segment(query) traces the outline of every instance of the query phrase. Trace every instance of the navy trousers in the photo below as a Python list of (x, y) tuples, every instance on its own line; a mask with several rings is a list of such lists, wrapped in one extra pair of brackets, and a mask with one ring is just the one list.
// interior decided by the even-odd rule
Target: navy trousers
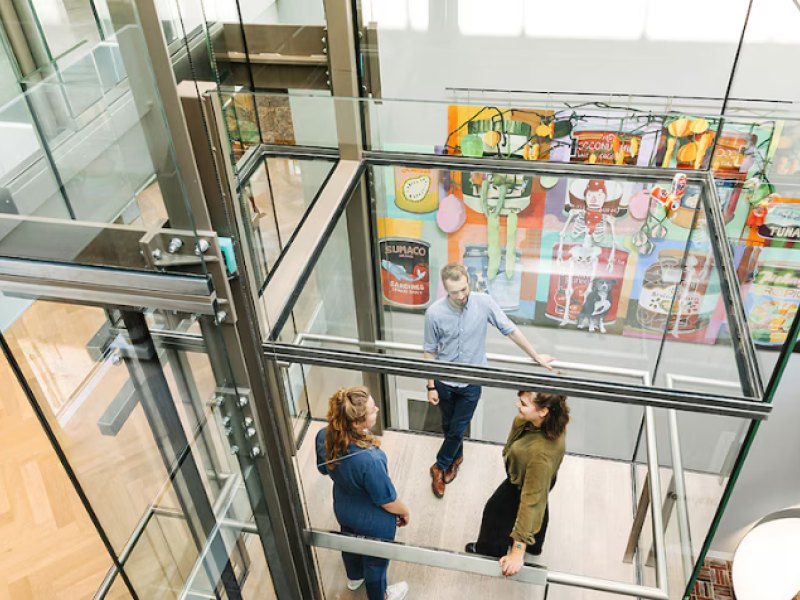
[(439, 469), (445, 470), (451, 466), (453, 462), (463, 456), (463, 439), (467, 428), (472, 418), (481, 395), (482, 390), (481, 386), (471, 385), (464, 387), (455, 387), (436, 381), (435, 386), (438, 393), (442, 427), (444, 435), (444, 440), (437, 455), (436, 463)]
[[(378, 558), (343, 552), (342, 556), (348, 579), (353, 580), (364, 579), (368, 600), (384, 600), (387, 587), (387, 572), (389, 563), (389, 559)], [(364, 535), (364, 532), (357, 532), (348, 527), (340, 526), (343, 533)]]

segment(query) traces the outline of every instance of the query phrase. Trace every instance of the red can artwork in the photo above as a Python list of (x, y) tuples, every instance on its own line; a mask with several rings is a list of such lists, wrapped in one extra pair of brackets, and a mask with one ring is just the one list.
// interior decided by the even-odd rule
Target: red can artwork
[[(603, 287), (608, 294), (610, 305), (602, 314), (603, 324), (612, 324), (616, 321), (624, 275), (629, 253), (621, 249), (616, 249), (610, 273), (606, 266), (611, 258), (611, 248), (602, 247), (597, 269), (594, 275), (595, 287)], [(569, 321), (576, 324), (589, 292), (589, 284), (592, 279), (592, 265), (588, 262), (576, 262), (573, 267), (572, 285), (573, 289), (569, 310)], [(569, 279), (568, 268), (565, 264), (557, 276), (551, 276), (546, 310), (546, 314), (550, 319), (563, 320)], [(563, 254), (566, 258), (573, 247), (581, 244), (565, 244), (563, 246)], [(553, 246), (553, 256), (558, 257), (558, 242)]]
[(387, 302), (394, 305), (412, 308), (424, 308), (430, 300), (430, 275), (429, 244), (420, 240), (401, 238), (386, 238), (380, 241), (381, 269), (383, 296)]

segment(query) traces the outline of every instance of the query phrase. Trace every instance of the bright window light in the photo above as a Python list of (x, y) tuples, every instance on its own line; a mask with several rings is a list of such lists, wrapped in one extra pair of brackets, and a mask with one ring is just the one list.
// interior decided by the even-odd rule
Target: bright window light
[(417, 31), (427, 31), (429, 24), (429, 0), (408, 0), (408, 10), (411, 29)]
[(410, 28), (415, 31), (427, 31), (429, 24), (429, 0), (362, 0), (362, 21), (365, 25), (371, 22), (378, 22), (378, 29), (385, 29), (402, 30)]
[(754, 2), (747, 28), (745, 43), (763, 43), (800, 44), (800, 10), (793, 0), (762, 0)]
[(498, 37), (510, 37), (522, 35), (524, 17), (523, 4), (524, 0), (458, 0), (458, 27), (462, 35), (469, 36)]
[(659, 41), (709, 43), (737, 43), (740, 37), (748, 5), (748, 0), (659, 0), (649, 2), (645, 32), (648, 39)]
[(372, 21), (377, 22), (379, 29), (395, 29), (399, 30), (408, 28), (408, 13), (406, 0), (365, 0), (362, 4), (362, 22), (365, 24)]
[(525, 0), (525, 33), (529, 36), (539, 38), (568, 38), (614, 40), (637, 40), (642, 38), (647, 11), (647, 2), (643, 0), (557, 0)]

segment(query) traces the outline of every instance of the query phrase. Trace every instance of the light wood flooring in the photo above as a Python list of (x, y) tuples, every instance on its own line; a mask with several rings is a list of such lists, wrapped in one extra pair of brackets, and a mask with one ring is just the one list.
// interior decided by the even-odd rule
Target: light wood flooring
[[(550, 570), (632, 583), (636, 583), (634, 566), (622, 561), (633, 518), (630, 464), (568, 455), (559, 473), (558, 483), (552, 492), (550, 526), (544, 552), (538, 559), (528, 558)], [(476, 538), (484, 503), (505, 476), (500, 446), (471, 442), (466, 442), (464, 467), (441, 500), (435, 498), (430, 489), (429, 467), (440, 444), (440, 438), (387, 430), (382, 439), (382, 447), (389, 459), (389, 471), (400, 497), (411, 509), (411, 524), (398, 530), (397, 540), (408, 544), (459, 551)], [(389, 570), (390, 583), (405, 579), (411, 587), (410, 598), (456, 599), (493, 597), (538, 598), (542, 592), (528, 585), (489, 577), (474, 576), (394, 561)], [(313, 420), (296, 459), (310, 525), (316, 529), (339, 530), (332, 509), (332, 481), (316, 472), (313, 448), (314, 435), (325, 423)], [(711, 476), (689, 473), (687, 479), (692, 524), (697, 534), (693, 540), (696, 553), (701, 545), (716, 504), (716, 490), (722, 489)], [(363, 591), (353, 593), (345, 588), (346, 578), (339, 553), (323, 549), (316, 552), (327, 598), (367, 598)], [(682, 581), (676, 517), (674, 512), (667, 531), (670, 598), (681, 598), (685, 585)], [(604, 593), (552, 585), (548, 597), (560, 599), (595, 599)], [(646, 530), (652, 525), (647, 520), (641, 548), (649, 550), (652, 537)], [(644, 567), (644, 583), (654, 585), (654, 569)], [(665, 470), (662, 474), (664, 494), (671, 473)]]
[[(0, 518), (0, 600), (22, 600), (90, 598), (110, 566), (111, 561), (6, 360), (0, 359)], [(37, 391), (46, 402), (44, 409), (61, 406), (80, 381), (87, 365), (79, 353), (70, 352), (82, 341), (86, 342), (92, 336), (78, 335), (73, 345), (58, 344), (63, 335), (71, 338), (77, 330), (91, 331), (96, 321), (97, 314), (72, 307), (59, 310), (36, 303), (5, 334), (20, 363), (27, 365), (29, 375), (42, 382)], [(127, 597), (126, 591), (117, 587), (111, 597), (115, 600)], [(74, 361), (74, 370), (69, 368), (70, 361)]]
[[(129, 378), (126, 366), (107, 361), (99, 366), (89, 359), (84, 346), (104, 318), (102, 310), (38, 301), (4, 334), (37, 398), (53, 429), (114, 548), (119, 553), (149, 505), (163, 491), (160, 505), (179, 508), (171, 488), (164, 489), (166, 470), (140, 405), (135, 408), (115, 437), (101, 434), (96, 422)], [(112, 563), (4, 357), (0, 361), (0, 491), (0, 600), (90, 599)], [(185, 524), (179, 520), (159, 517), (152, 521), (126, 567), (143, 599), (176, 598), (198, 555)], [(202, 354), (189, 354), (191, 369), (201, 398), (210, 398), (215, 384), (207, 357)], [(63, 426), (58, 423), (53, 407), (68, 405), (75, 412)], [(188, 438), (194, 428), (194, 419), (187, 415), (181, 402), (176, 401)], [(169, 366), (164, 370), (175, 400), (180, 398)], [(123, 587), (115, 585), (111, 599), (127, 597)], [(221, 455), (219, 436), (212, 436), (214, 450)]]
[[(103, 436), (97, 428), (97, 421), (129, 377), (125, 366), (94, 363), (84, 347), (106, 318), (100, 309), (37, 301), (4, 333), (115, 548), (119, 551), (146, 509), (163, 487), (165, 470), (140, 406), (136, 408), (117, 436)], [(75, 600), (91, 598), (112, 562), (5, 359), (0, 360), (0, 571), (0, 600)], [(130, 576), (148, 599), (176, 597), (197, 555), (186, 530), (178, 520), (159, 518), (154, 520), (129, 563)], [(261, 230), (272, 264), (280, 251), (277, 228), (286, 242), (305, 209), (302, 179), (287, 160), (269, 160), (279, 222), (272, 220), (272, 200), (262, 180), (256, 198), (264, 217), (273, 221)], [(253, 567), (245, 588), (247, 597), (263, 598), (271, 594), (271, 585), (260, 545), (251, 543)], [(155, 180), (137, 198), (141, 214), (136, 223), (149, 225), (166, 216), (158, 184)], [(189, 354), (201, 397), (210, 397), (215, 382), (206, 356)], [(310, 313), (318, 298), (317, 292), (304, 294), (298, 314)], [(124, 599), (129, 595), (118, 578), (108, 600)], [(161, 504), (178, 506), (173, 494), (167, 490)], [(179, 397), (169, 367), (166, 373), (175, 398)], [(57, 417), (72, 409), (73, 413), (61, 427)], [(188, 434), (192, 428), (182, 411)]]
[[(634, 583), (634, 567), (621, 561), (632, 519), (630, 468), (627, 464), (567, 456), (559, 474), (559, 480), (551, 495), (550, 531), (543, 553), (536, 562), (554, 570)], [(411, 524), (398, 530), (397, 541), (415, 545), (462, 551), (466, 543), (476, 539), (484, 503), (505, 477), (500, 446), (466, 442), (464, 468), (440, 501), (432, 495), (428, 471), (440, 444), (440, 438), (386, 431), (382, 439), (382, 447), (389, 459), (389, 471), (400, 497), (411, 509)], [(411, 597), (432, 597), (448, 599), (491, 597), (530, 598), (533, 592), (528, 585), (487, 577), (472, 576), (415, 565), (393, 562), (389, 572), (390, 582), (406, 579), (411, 587)], [(332, 508), (332, 481), (316, 472), (312, 440), (323, 423), (313, 422), (297, 457), (311, 525), (316, 528), (338, 530)], [(328, 597), (362, 598), (363, 591), (351, 596), (344, 586), (346, 579), (339, 554), (331, 551), (319, 551), (319, 562)], [(589, 598), (591, 593), (573, 589), (562, 597)]]

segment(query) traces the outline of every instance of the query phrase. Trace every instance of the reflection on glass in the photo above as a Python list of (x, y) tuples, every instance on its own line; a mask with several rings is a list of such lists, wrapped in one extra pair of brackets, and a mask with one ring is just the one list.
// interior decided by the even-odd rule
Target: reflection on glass
[[(0, 354), (0, 438), (0, 459), (4, 481), (0, 494), (3, 517), (0, 521), (0, 534), (5, 550), (0, 555), (0, 570), (8, 580), (4, 589), (13, 596), (32, 594), (31, 582), (46, 582), (49, 593), (66, 597), (86, 597), (87, 592), (99, 586), (110, 566), (111, 559), (39, 422), (5, 356)], [(48, 367), (40, 361), (46, 355), (52, 359), (49, 381), (53, 384), (48, 401), (60, 405), (65, 393), (77, 383), (64, 369), (72, 359), (81, 359), (80, 355), (64, 356), (62, 362), (42, 347), (27, 346), (26, 350), (42, 370)], [(36, 324), (30, 322), (9, 326), (5, 321), (1, 326), (6, 340), (12, 345), (11, 337), (23, 327), (33, 328)], [(129, 598), (125, 586), (117, 586), (107, 598), (118, 600)], [(12, 308), (5, 298), (0, 298), (1, 314), (6, 318)], [(19, 557), (35, 557), (20, 564)]]
[(790, 328), (800, 307), (800, 263), (796, 244), (800, 237), (800, 205), (797, 201), (800, 189), (800, 161), (797, 150), (800, 139), (800, 128), (795, 120), (748, 118), (742, 116), (747, 111), (741, 111), (726, 122), (725, 137), (739, 141), (739, 152), (733, 155), (739, 167), (733, 178), (721, 169), (715, 170), (722, 203), (726, 203), (726, 233), (731, 244), (750, 334), (759, 353), (763, 379), (767, 381), (769, 373), (764, 370), (763, 364), (771, 362), (763, 352), (781, 348), (788, 340)]
[(240, 207), (245, 221), (243, 225), (247, 236), (253, 262), (256, 267), (257, 287), (262, 288), (269, 273), (288, 244), (295, 231), (320, 192), (336, 162), (286, 159), (274, 157), (257, 157), (258, 165), (240, 189)]
[[(307, 146), (330, 149), (338, 149), (335, 108), (333, 99), (328, 92), (308, 91), (292, 92), (288, 94), (268, 93), (253, 93), (224, 85), (220, 95), (234, 162), (238, 162), (249, 147), (259, 143), (271, 145)], [(346, 104), (353, 105), (354, 100), (348, 100)]]
[[(662, 372), (738, 381), (738, 372), (725, 329), (726, 316), (703, 213), (699, 186), (690, 185), (675, 205), (666, 210), (650, 195), (655, 187), (670, 190), (670, 182), (542, 176), (381, 167), (374, 169), (378, 230), (377, 250), (380, 256), (385, 340), (410, 344), (409, 352), (422, 343), (423, 315), (438, 300), (446, 297), (439, 270), (449, 261), (460, 262), (467, 268), (471, 293), (487, 293), (540, 353), (551, 354), (564, 363), (579, 363), (595, 373), (588, 377), (612, 380), (610, 369), (628, 368), (637, 385), (649, 384), (666, 336), (671, 359), (662, 364)], [(525, 357), (523, 352), (490, 328), (487, 338), (487, 352), (500, 356), (489, 364)], [(703, 366), (709, 352), (719, 355), (717, 373), (712, 374)], [(428, 276), (415, 282), (413, 274), (424, 271)], [(693, 226), (689, 256), (685, 256)], [(571, 375), (568, 364), (561, 371)]]
[[(681, 597), (712, 524), (748, 428), (750, 421), (729, 417), (683, 412), (655, 409), (662, 496), (664, 500), (664, 520), (670, 595), (671, 599)], [(639, 547), (644, 567), (645, 582), (652, 586), (655, 574), (652, 556), (652, 527), (648, 517), (642, 530)], [(647, 473), (646, 465), (640, 464), (636, 469), (637, 495), (641, 493)], [(647, 454), (640, 447), (636, 462), (644, 463)], [(675, 388), (686, 389), (685, 382), (676, 382)], [(685, 527), (682, 522), (681, 509), (687, 517)], [(675, 468), (676, 454), (682, 468)], [(712, 393), (714, 386), (709, 384), (705, 389)], [(685, 496), (679, 495), (682, 486)]]
[(107, 600), (132, 600), (132, 597), (126, 585), (121, 577), (117, 577), (111, 587), (106, 597)]

